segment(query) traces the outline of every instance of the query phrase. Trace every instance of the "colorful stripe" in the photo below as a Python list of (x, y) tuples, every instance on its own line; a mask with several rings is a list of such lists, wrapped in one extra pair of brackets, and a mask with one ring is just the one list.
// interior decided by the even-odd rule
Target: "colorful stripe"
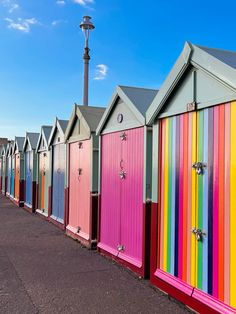
[(231, 103), (231, 143), (230, 147), (231, 151), (230, 153), (231, 157), (230, 164), (230, 217), (230, 305), (236, 308), (236, 290), (235, 286), (236, 280), (236, 196), (235, 198), (236, 190), (236, 147), (235, 143), (236, 127), (236, 102)]
[[(225, 104), (161, 120), (162, 148), (161, 178), (160, 217), (160, 252), (158, 262), (161, 269), (189, 284), (236, 308), (236, 291), (235, 287), (236, 277), (236, 196), (236, 147), (235, 143), (236, 133), (236, 101), (229, 104)], [(196, 162), (203, 162), (206, 166), (202, 174), (198, 175), (191, 165)], [(194, 228), (201, 229), (203, 233), (201, 241), (197, 241), (195, 234), (190, 231)]]

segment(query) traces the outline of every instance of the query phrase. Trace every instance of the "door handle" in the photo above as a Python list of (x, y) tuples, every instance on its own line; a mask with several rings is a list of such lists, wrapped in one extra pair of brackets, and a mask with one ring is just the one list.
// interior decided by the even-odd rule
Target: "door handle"
[(202, 241), (204, 235), (205, 237), (206, 235), (206, 233), (200, 229), (195, 228), (191, 228), (193, 229), (191, 230), (193, 234), (195, 234), (197, 242), (198, 241)]
[(122, 169), (119, 173), (119, 175), (122, 180), (125, 179), (126, 175), (126, 172), (123, 170)]
[(208, 167), (207, 166), (205, 163), (201, 162), (195, 162), (192, 166), (193, 170), (194, 168), (196, 172), (199, 176), (200, 175), (204, 173), (204, 168)]

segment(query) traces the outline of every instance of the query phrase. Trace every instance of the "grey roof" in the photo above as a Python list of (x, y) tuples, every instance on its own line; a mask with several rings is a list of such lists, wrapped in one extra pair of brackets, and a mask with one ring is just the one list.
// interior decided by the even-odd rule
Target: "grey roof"
[(157, 93), (159, 91), (155, 89), (140, 88), (136, 87), (124, 86), (120, 86), (119, 84), (119, 86), (121, 89), (135, 106), (143, 116), (145, 116), (146, 112)]
[(69, 120), (62, 120), (58, 119), (58, 122), (61, 127), (61, 128), (63, 132), (64, 133), (65, 133)]
[(42, 131), (44, 132), (45, 138), (48, 144), (49, 136), (50, 138), (50, 134), (52, 130), (52, 126), (42, 126)]
[(98, 125), (104, 113), (105, 109), (105, 108), (100, 107), (96, 107), (88, 106), (77, 105), (77, 106), (80, 111), (82, 115), (86, 121), (89, 127), (91, 132), (95, 132)]
[(214, 48), (212, 48), (196, 45), (196, 47), (201, 48), (199, 49), (203, 50), (214, 57), (228, 65), (233, 68), (236, 69), (236, 52), (225, 50), (218, 49)]
[(116, 104), (118, 98), (119, 96), (130, 109), (141, 123), (143, 125), (147, 124), (146, 123), (145, 115), (147, 110), (155, 97), (158, 93), (158, 90), (152, 89), (134, 87), (124, 86), (117, 86), (115, 91), (109, 104), (100, 121), (95, 134), (100, 134), (105, 126), (107, 120), (108, 120), (113, 108)]
[(15, 141), (17, 144), (17, 146), (20, 153), (23, 149), (24, 141), (25, 141), (25, 137), (15, 137)]
[(38, 133), (30, 133), (32, 132), (28, 133), (27, 131), (26, 136), (28, 136), (29, 141), (32, 148), (32, 149), (36, 149), (37, 144), (38, 140), (40, 134)]
[(234, 52), (211, 48), (194, 45), (186, 41), (184, 48), (181, 53), (175, 64), (168, 75), (160, 89), (146, 113), (147, 124), (151, 125), (152, 124), (164, 105), (174, 89), (177, 85), (183, 75), (190, 66), (195, 66), (196, 68), (200, 68), (210, 75), (214, 77), (224, 85), (228, 87), (234, 93), (236, 93), (236, 53)]

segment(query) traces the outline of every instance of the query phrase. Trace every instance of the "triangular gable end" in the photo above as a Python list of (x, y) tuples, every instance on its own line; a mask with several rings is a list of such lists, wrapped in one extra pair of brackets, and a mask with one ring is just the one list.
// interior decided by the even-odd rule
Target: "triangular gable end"
[(159, 118), (178, 114), (183, 113), (189, 111), (190, 105), (195, 102), (198, 109), (201, 109), (210, 106), (227, 102), (227, 101), (235, 99), (236, 95), (232, 90), (204, 71), (190, 65), (183, 76), (179, 82), (175, 87), (159, 113)]
[(78, 107), (79, 106), (75, 106), (68, 124), (65, 134), (65, 140), (71, 142), (77, 141), (80, 140), (90, 139), (91, 135), (91, 132), (89, 127), (85, 119), (81, 113)]
[(165, 117), (186, 112), (190, 110), (199, 109), (228, 102), (236, 99), (236, 84), (233, 88), (232, 72), (236, 70), (223, 63), (196, 46), (186, 43), (184, 49), (166, 79), (159, 92), (152, 103), (146, 114), (147, 122), (150, 126), (154, 122), (157, 117)]
[(32, 150), (32, 145), (31, 147), (30, 141), (28, 135), (26, 135), (25, 140), (23, 147), (23, 152), (30, 151)]
[(50, 135), (48, 143), (49, 147), (51, 145), (55, 145), (60, 143), (64, 143), (65, 139), (65, 135), (64, 132), (61, 127), (58, 119), (56, 118), (55, 122)]
[(114, 105), (113, 105), (108, 117), (107, 118), (105, 122), (101, 133), (103, 134), (117, 131), (121, 131), (121, 130), (134, 128), (143, 126), (144, 124), (137, 117), (131, 109), (123, 99), (117, 94)]

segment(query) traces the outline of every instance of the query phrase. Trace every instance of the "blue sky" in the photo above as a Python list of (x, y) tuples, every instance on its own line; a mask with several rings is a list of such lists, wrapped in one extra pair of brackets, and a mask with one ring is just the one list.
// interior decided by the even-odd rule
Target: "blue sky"
[(82, 97), (82, 72), (83, 68), (82, 57), (84, 42), (84, 38), (79, 26), (83, 15), (90, 15), (96, 27), (90, 38), (91, 57), (90, 66), (90, 105), (106, 106), (111, 98), (116, 85), (127, 85), (154, 88), (159, 88), (182, 49), (186, 40), (197, 44), (236, 51), (235, 28), (235, 1), (178, 1), (174, 1), (85, 0), (0, 0), (0, 137), (7, 137), (12, 138), (16, 135), (21, 136), (27, 131), (39, 131), (41, 125), (52, 124), (56, 115), (62, 119), (69, 119), (74, 102), (81, 103)]

